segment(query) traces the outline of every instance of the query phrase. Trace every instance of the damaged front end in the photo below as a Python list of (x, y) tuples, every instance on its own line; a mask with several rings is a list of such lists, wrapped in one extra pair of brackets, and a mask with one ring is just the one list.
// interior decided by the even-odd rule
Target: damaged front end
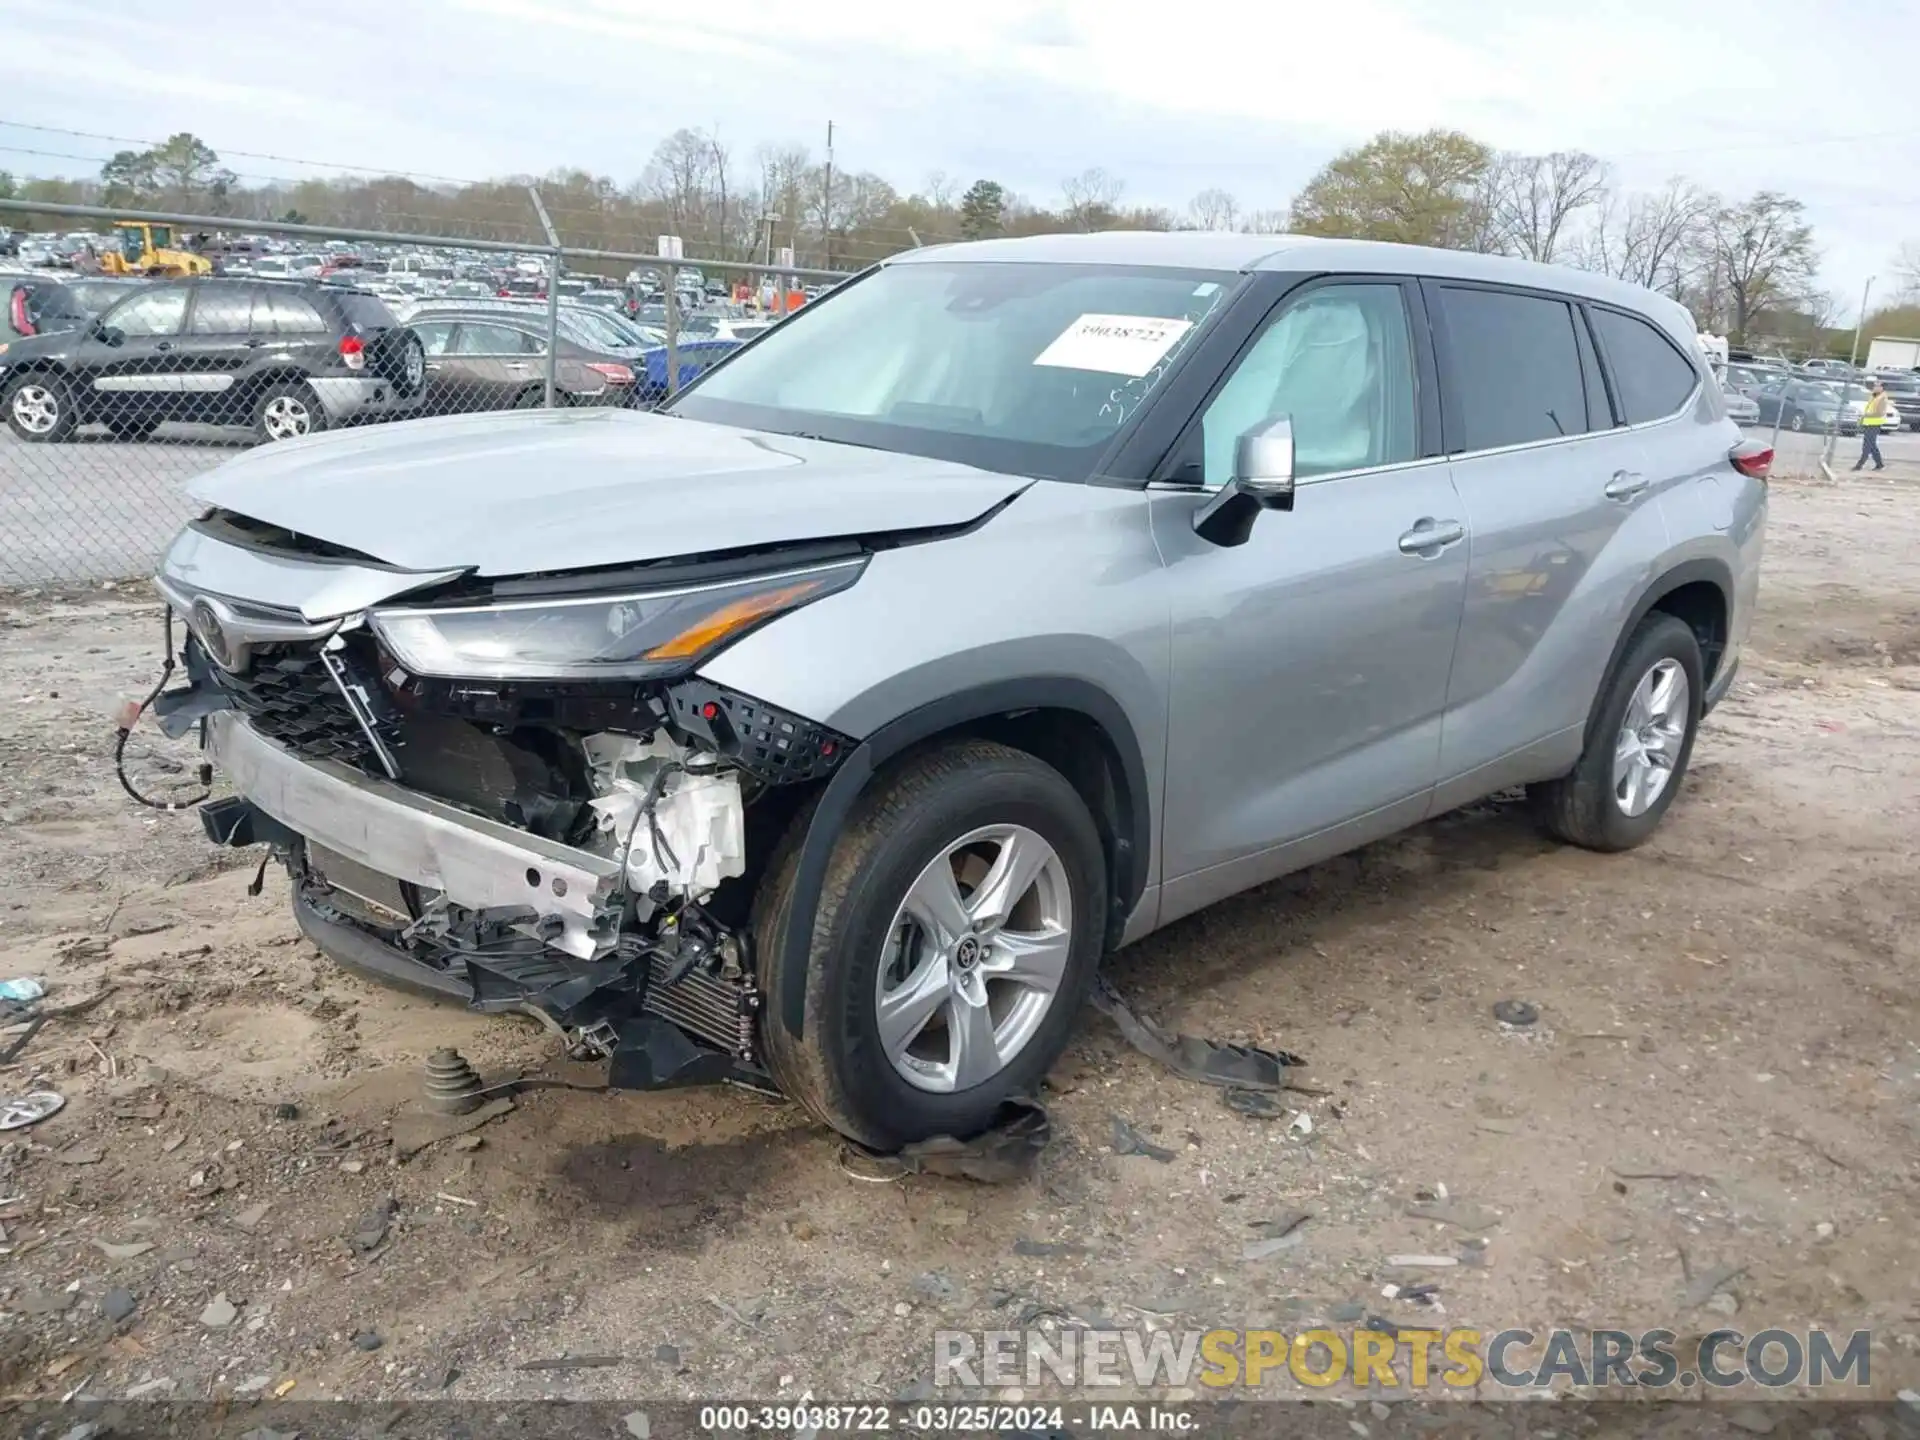
[[(769, 1086), (758, 1050), (759, 979), (750, 937), (751, 901), (778, 835), (851, 746), (846, 736), (700, 679), (693, 668), (723, 645), (771, 617), (855, 583), (867, 557), (842, 545), (609, 577), (552, 577), (477, 584), (437, 579), (396, 605), (375, 601), (330, 616), (301, 605), (279, 572), (264, 601), (213, 588), (206, 563), (164, 567), (157, 584), (190, 631), (180, 654), (190, 684), (161, 693), (151, 708), (173, 733), (200, 725), (211, 765), (236, 793), (201, 807), (208, 836), (220, 845), (268, 845), (291, 874), (297, 922), (326, 954), (355, 970), (491, 1012), (528, 1011), (564, 1035), (576, 1056), (611, 1059), (610, 1084), (626, 1089), (726, 1081)], [(359, 596), (333, 570), (328, 593)], [(217, 517), (202, 524), (202, 540), (223, 536)]]

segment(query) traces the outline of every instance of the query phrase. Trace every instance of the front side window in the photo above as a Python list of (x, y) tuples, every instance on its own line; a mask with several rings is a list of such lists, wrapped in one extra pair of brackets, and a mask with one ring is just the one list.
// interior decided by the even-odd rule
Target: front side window
[(1416, 383), (1405, 307), (1397, 284), (1323, 285), (1290, 304), (1260, 334), (1203, 414), (1204, 482), (1214, 488), (1230, 482), (1237, 438), (1263, 423), (1284, 416), (1292, 419), (1297, 478), (1408, 461), (1416, 456)]
[(1661, 332), (1645, 320), (1616, 311), (1595, 308), (1588, 311), (1606, 349), (1614, 383), (1628, 423), (1636, 424), (1672, 416), (1685, 405), (1699, 382), (1695, 368)]
[(948, 459), (1006, 472), (1084, 480), (1125, 424), (1236, 286), (1233, 273), (1071, 264), (928, 261), (889, 265), (807, 308), (719, 366), (668, 407), (668, 413)]
[(179, 333), (184, 319), (187, 303), (187, 292), (182, 286), (154, 288), (134, 295), (103, 317), (103, 323), (129, 337), (171, 336)]
[(1573, 310), (1564, 300), (1517, 293), (1442, 286), (1439, 292), (1451, 361), (1444, 383), (1455, 433), (1451, 441), (1456, 450), (1474, 451), (1576, 435), (1611, 423), (1604, 414), (1590, 421)]

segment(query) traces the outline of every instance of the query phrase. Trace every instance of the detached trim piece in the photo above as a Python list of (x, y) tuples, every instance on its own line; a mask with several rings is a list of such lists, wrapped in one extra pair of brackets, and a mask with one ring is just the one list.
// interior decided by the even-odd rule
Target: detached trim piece
[(451, 901), (471, 908), (522, 907), (559, 921), (563, 932), (548, 942), (580, 960), (594, 959), (612, 933), (612, 917), (604, 913), (619, 876), (619, 861), (560, 844), (475, 815), (329, 761), (305, 761), (257, 733), (244, 718), (230, 711), (208, 716), (208, 755), (233, 787), (261, 810), (304, 837), (392, 878), (445, 892)]

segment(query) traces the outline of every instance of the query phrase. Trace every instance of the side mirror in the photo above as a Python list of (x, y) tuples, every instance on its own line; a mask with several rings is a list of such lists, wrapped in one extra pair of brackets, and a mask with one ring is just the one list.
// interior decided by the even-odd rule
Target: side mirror
[(1234, 478), (1195, 513), (1192, 524), (1196, 533), (1211, 543), (1225, 547), (1241, 545), (1248, 539), (1254, 521), (1263, 509), (1292, 510), (1294, 499), (1294, 436), (1290, 415), (1269, 420), (1239, 436), (1235, 443)]

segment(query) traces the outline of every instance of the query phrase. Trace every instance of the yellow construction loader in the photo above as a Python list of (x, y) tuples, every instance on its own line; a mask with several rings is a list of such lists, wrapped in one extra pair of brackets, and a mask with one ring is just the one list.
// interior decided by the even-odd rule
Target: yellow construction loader
[(103, 273), (114, 275), (139, 275), (165, 277), (208, 274), (212, 272), (212, 262), (190, 251), (173, 248), (173, 235), (171, 226), (135, 221), (115, 221), (114, 227), (119, 246), (98, 257)]

